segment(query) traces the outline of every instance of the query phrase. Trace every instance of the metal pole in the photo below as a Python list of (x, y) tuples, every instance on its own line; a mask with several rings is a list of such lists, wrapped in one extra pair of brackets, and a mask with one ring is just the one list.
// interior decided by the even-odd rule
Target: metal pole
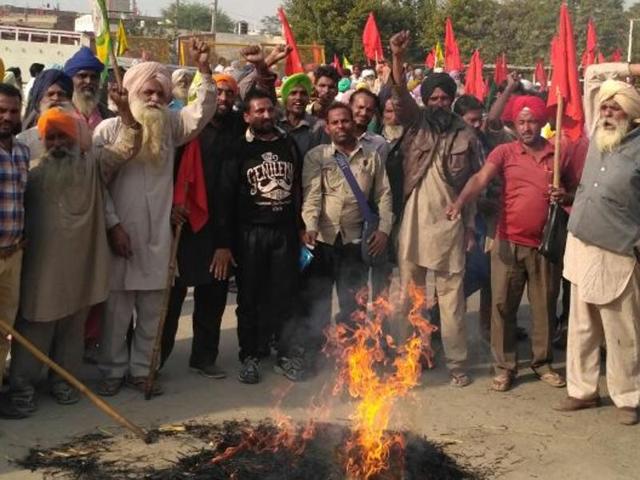
[(633, 34), (634, 20), (635, 19), (630, 19), (629, 34), (628, 45), (627, 62), (631, 64), (632, 54)]
[(218, 5), (218, 0), (213, 0), (212, 10), (211, 17), (211, 33), (215, 35), (217, 32), (217, 28), (216, 21)]

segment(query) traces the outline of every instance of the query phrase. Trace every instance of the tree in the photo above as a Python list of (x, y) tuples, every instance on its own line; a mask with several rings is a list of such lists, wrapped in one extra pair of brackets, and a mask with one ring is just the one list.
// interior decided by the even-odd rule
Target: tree
[[(180, 2), (177, 11), (177, 25), (179, 29), (195, 31), (204, 31), (209, 32), (211, 28), (211, 8), (206, 4), (193, 1), (191, 2)], [(219, 32), (232, 33), (234, 30), (234, 22), (227, 14), (218, 9), (216, 17), (216, 30)], [(162, 11), (162, 15), (167, 23), (174, 24), (176, 17), (176, 3), (173, 3)]]
[(278, 15), (273, 15), (271, 16), (266, 16), (262, 18), (261, 22), (263, 30), (266, 34), (273, 35), (280, 35), (282, 32), (282, 27)]

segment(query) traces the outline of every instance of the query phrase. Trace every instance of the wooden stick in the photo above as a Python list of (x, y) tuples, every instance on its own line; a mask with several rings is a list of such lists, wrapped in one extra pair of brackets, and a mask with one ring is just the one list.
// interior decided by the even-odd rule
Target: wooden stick
[[(177, 267), (177, 252), (183, 227), (183, 222), (176, 227), (176, 231), (171, 243), (170, 258), (168, 273), (165, 288), (162, 307), (152, 354), (148, 376), (144, 386), (145, 399), (148, 400), (152, 398), (152, 392), (153, 386), (157, 372), (161, 349), (161, 342), (168, 312), (171, 291)], [(188, 183), (185, 187), (185, 202), (188, 195)]]
[(559, 88), (556, 93), (557, 97), (556, 127), (555, 130), (555, 146), (553, 170), (553, 188), (559, 188), (560, 184), (560, 169), (561, 147), (562, 119), (563, 119), (564, 101)]
[(146, 431), (133, 423), (117, 411), (110, 405), (101, 398), (92, 392), (88, 387), (42, 352), (26, 338), (9, 325), (3, 320), (0, 319), (0, 330), (4, 335), (9, 335), (29, 351), (33, 356), (55, 372), (67, 382), (90, 400), (98, 409), (135, 434), (148, 444), (152, 440)]

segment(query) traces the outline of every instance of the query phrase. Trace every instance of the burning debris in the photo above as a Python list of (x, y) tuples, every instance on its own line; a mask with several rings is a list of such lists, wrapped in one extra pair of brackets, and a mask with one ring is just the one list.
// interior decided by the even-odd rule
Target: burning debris
[[(313, 438), (303, 440), (306, 425), (291, 424), (290, 440), (306, 445), (304, 449), (281, 448), (275, 451), (260, 443), (283, 435), (280, 427), (269, 420), (256, 424), (234, 421), (221, 424), (187, 424), (158, 429), (153, 432), (162, 441), (174, 441), (178, 457), (168, 466), (139, 466), (145, 459), (122, 457), (116, 460), (105, 455), (116, 440), (106, 435), (92, 434), (52, 449), (32, 449), (28, 456), (17, 463), (26, 469), (44, 471), (44, 478), (95, 480), (122, 480), (126, 479), (167, 480), (353, 480), (344, 470), (345, 454), (343, 446), (353, 434), (348, 427), (329, 423), (316, 424)], [(388, 460), (390, 468), (369, 478), (376, 480), (478, 479), (482, 477), (459, 465), (437, 446), (408, 432), (384, 432), (389, 438), (402, 437), (405, 445), (403, 449), (390, 448)], [(191, 448), (189, 452), (180, 451), (179, 445), (203, 443), (207, 447)], [(256, 448), (234, 448), (247, 440), (248, 433), (256, 443), (251, 445)], [(230, 447), (235, 449), (232, 455), (227, 454)]]

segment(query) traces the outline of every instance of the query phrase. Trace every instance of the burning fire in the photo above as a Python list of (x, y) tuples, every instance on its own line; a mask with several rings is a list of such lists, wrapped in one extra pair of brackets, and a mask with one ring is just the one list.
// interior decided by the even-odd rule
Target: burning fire
[[(394, 447), (403, 448), (403, 438), (399, 435), (390, 435), (386, 433), (393, 407), (398, 399), (407, 395), (410, 390), (418, 384), (422, 369), (421, 359), (431, 366), (433, 357), (429, 338), (435, 329), (421, 313), (429, 306), (424, 288), (410, 286), (407, 292), (412, 302), (406, 316), (414, 331), (405, 343), (397, 347), (392, 338), (384, 333), (384, 322), (398, 314), (392, 302), (382, 296), (375, 300), (370, 314), (366, 313), (367, 294), (364, 290), (357, 295), (358, 302), (363, 308), (352, 315), (352, 326), (338, 325), (334, 331), (328, 333), (329, 340), (326, 351), (337, 358), (338, 377), (333, 394), (338, 394), (347, 389), (351, 397), (359, 400), (355, 413), (351, 417), (353, 424), (353, 434), (346, 446), (347, 455), (346, 470), (350, 478), (367, 479), (389, 468), (389, 456)], [(404, 301), (395, 303), (402, 305)]]

